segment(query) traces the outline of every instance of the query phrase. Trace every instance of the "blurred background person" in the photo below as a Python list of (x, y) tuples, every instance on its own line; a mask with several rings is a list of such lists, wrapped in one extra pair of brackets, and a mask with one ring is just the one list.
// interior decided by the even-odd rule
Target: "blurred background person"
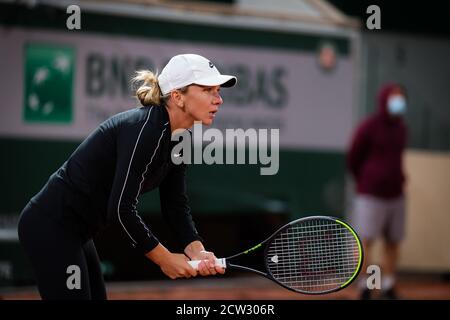
[[(397, 295), (395, 291), (395, 276), (400, 244), (404, 237), (405, 231), (405, 213), (404, 184), (405, 178), (402, 163), (402, 156), (405, 149), (407, 138), (407, 129), (402, 117), (406, 110), (406, 91), (400, 84), (387, 84), (380, 89), (378, 96), (378, 110), (360, 123), (353, 135), (350, 147), (347, 154), (347, 166), (355, 181), (356, 191), (352, 216), (353, 224), (362, 240), (365, 254), (365, 259), (363, 267), (363, 273), (371, 263), (373, 243), (376, 239), (382, 237), (384, 241), (383, 252), (383, 264), (381, 270), (382, 278), (381, 287), (382, 293), (381, 297), (387, 299), (396, 299)], [(366, 277), (361, 276), (359, 285), (361, 299), (371, 299), (371, 291), (367, 288)]]

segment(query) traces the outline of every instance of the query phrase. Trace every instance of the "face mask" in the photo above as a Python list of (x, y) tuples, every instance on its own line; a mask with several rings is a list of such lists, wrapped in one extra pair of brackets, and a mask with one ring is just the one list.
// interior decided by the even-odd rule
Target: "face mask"
[(405, 113), (406, 109), (406, 101), (404, 97), (400, 96), (394, 96), (388, 99), (388, 110), (391, 115), (400, 115)]

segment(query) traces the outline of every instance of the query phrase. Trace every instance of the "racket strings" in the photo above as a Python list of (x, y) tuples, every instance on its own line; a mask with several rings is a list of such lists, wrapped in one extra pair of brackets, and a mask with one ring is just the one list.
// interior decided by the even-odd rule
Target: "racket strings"
[(332, 220), (324, 219), (311, 219), (291, 225), (273, 238), (267, 249), (267, 266), (269, 271), (275, 279), (284, 285), (300, 292), (318, 293), (335, 289), (340, 287), (353, 277), (359, 265), (360, 255), (358, 241), (348, 228)]

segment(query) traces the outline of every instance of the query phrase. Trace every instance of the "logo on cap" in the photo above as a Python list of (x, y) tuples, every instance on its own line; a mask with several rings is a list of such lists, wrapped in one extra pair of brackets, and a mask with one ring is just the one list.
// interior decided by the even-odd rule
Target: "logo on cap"
[(212, 68), (214, 67), (213, 63), (209, 61), (209, 67)]

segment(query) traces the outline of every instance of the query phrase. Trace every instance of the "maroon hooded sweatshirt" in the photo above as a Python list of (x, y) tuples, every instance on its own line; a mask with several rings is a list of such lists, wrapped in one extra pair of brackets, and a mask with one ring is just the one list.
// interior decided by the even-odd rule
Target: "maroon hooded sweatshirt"
[(350, 148), (347, 154), (347, 165), (355, 180), (358, 194), (366, 194), (386, 199), (391, 199), (403, 195), (403, 187), (405, 178), (402, 167), (402, 154), (406, 146), (407, 134), (407, 129), (402, 117), (393, 117), (388, 113), (387, 106), (388, 97), (392, 90), (399, 85), (393, 84), (388, 84), (381, 89), (378, 96), (378, 111), (363, 121), (358, 127), (353, 137)]

